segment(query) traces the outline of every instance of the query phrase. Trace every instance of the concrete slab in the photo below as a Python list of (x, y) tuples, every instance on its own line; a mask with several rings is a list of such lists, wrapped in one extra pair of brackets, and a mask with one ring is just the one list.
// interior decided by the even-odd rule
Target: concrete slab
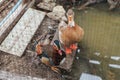
[(40, 78), (34, 77), (23, 75), (19, 75), (17, 74), (4, 71), (0, 71), (0, 80), (47, 80), (44, 78)]
[[(11, 28), (13, 28), (13, 26), (10, 25), (17, 21), (16, 20), (19, 20), (17, 18), (20, 18), (18, 17), (24, 9), (26, 7), (26, 4), (24, 5), (21, 4), (21, 3), (17, 3), (16, 6), (18, 6), (18, 8), (16, 9), (16, 7), (14, 7), (14, 9), (11, 10), (8, 15), (0, 22), (0, 44), (4, 39), (8, 33), (10, 32)], [(17, 4), (20, 4), (19, 6)], [(16, 9), (16, 10), (15, 9)], [(14, 10), (15, 10), (15, 11)], [(14, 11), (14, 12), (13, 11)], [(10, 15), (11, 14), (11, 15)]]
[(102, 78), (98, 76), (89, 74), (87, 73), (82, 73), (82, 74), (79, 80), (102, 80)]
[(26, 48), (29, 42), (32, 38), (34, 34), (38, 28), (44, 18), (46, 13), (30, 8), (29, 8), (22, 17), (16, 25), (9, 34), (6, 38), (2, 43), (0, 46), (0, 50), (14, 55), (21, 56), (22, 56), (22, 55)]

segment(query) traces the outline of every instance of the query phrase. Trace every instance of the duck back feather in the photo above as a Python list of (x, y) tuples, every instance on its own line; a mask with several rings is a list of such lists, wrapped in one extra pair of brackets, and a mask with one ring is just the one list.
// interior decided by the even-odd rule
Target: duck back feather
[(69, 44), (73, 44), (82, 40), (84, 34), (84, 30), (79, 26), (78, 26), (76, 23), (74, 27), (63, 27), (60, 29), (60, 33), (61, 33), (59, 36), (59, 38), (64, 45), (69, 46), (71, 45)]

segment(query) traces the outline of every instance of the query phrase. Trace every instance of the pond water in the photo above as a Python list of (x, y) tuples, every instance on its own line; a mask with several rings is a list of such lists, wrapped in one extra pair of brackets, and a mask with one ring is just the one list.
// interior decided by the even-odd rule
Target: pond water
[(79, 80), (80, 77), (83, 72), (99, 76), (103, 79), (101, 80), (120, 80), (120, 34), (120, 10), (118, 9), (114, 11), (108, 11), (109, 5), (107, 4), (101, 3), (103, 4), (99, 4), (92, 6), (85, 10), (81, 11), (79, 11), (75, 9), (75, 20), (77, 24), (78, 24), (84, 29), (85, 33), (84, 38), (79, 44), (80, 50), (81, 48), (80, 53), (77, 53), (73, 65), (72, 72), (69, 74), (74, 78), (71, 80)]

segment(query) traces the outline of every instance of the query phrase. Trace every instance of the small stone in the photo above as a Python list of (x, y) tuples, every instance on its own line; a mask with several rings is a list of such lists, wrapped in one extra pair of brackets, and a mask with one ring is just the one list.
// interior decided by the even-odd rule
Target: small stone
[(64, 6), (57, 6), (53, 8), (53, 12), (57, 12), (57, 13), (61, 12), (63, 14), (67, 13), (66, 12), (64, 8), (62, 7)]
[(98, 52), (93, 53), (97, 56), (99, 56), (101, 54)]
[(14, 3), (12, 3), (11, 5), (13, 8), (14, 4)]
[(52, 26), (48, 26), (49, 29), (53, 29), (53, 27)]
[(41, 2), (43, 3), (39, 3), (37, 6), (37, 7), (45, 10), (52, 11), (56, 4), (57, 3), (49, 3)]
[(43, 43), (43, 45), (47, 45), (51, 42), (50, 41), (49, 39), (45, 39)]
[(9, 6), (8, 4), (8, 8), (11, 8), (10, 4)]
[(80, 49), (77, 49), (77, 53), (80, 53)]
[(76, 57), (77, 61), (79, 58), (80, 57)]
[(66, 22), (67, 19), (65, 15), (66, 11), (64, 10), (63, 6), (57, 6), (53, 8), (53, 12), (48, 13), (47, 16), (52, 19), (55, 20), (65, 20)]
[(2, 14), (3, 18), (6, 14), (6, 13), (5, 10)]

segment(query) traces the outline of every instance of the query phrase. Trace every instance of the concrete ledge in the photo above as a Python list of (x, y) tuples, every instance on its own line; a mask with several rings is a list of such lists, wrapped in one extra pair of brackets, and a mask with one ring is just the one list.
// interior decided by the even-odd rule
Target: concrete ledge
[(34, 34), (38, 28), (44, 18), (46, 13), (30, 8), (29, 8), (22, 17), (16, 25), (5, 39), (0, 46), (0, 50), (4, 52), (19, 56), (23, 56), (22, 55), (24, 52), (29, 42), (32, 38)]
[[(4, 22), (2, 23), (4, 24), (0, 25), (0, 43), (1, 43), (7, 34), (5, 33), (10, 31), (10, 25), (13, 24), (13, 23), (18, 16), (19, 14), (20, 16), (21, 11), (26, 7), (26, 3), (25, 5), (20, 4), (20, 6), (15, 10), (16, 11), (11, 14), (13, 15), (10, 15), (8, 19)], [(7, 17), (6, 16), (6, 18), (7, 18)]]

